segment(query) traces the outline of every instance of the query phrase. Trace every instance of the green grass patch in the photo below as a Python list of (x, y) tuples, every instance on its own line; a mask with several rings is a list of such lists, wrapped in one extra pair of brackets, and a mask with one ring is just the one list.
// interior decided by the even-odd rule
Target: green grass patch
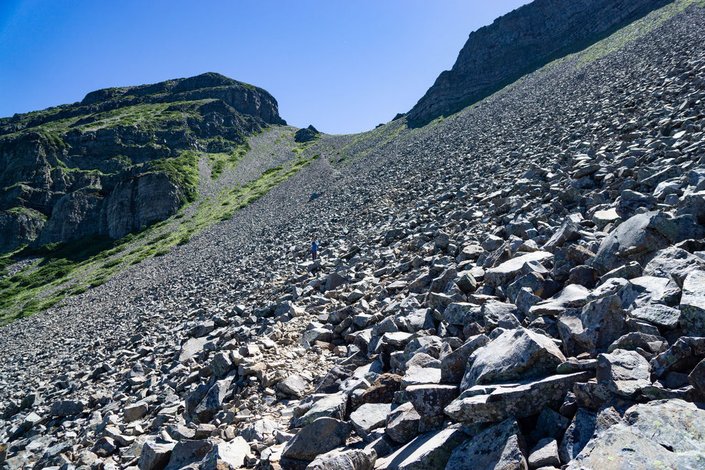
[(148, 172), (162, 172), (166, 174), (168, 178), (182, 190), (182, 202), (192, 202), (196, 199), (198, 191), (199, 175), (198, 165), (199, 157), (197, 153), (190, 151), (184, 151), (177, 157), (160, 159), (148, 163)]
[(227, 153), (210, 153), (206, 154), (211, 168), (211, 179), (217, 179), (222, 174), (225, 169), (236, 167), (237, 164), (250, 149), (249, 144), (245, 143), (246, 144), (239, 145), (234, 151)]

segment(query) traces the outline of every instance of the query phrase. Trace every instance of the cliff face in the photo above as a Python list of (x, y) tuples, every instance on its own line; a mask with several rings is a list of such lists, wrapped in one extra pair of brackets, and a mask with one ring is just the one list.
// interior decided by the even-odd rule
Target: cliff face
[(264, 90), (213, 73), (141, 86), (105, 89), (89, 93), (81, 102), (0, 120), (0, 253), (28, 243), (38, 245), (98, 236), (117, 238), (174, 214), (182, 204), (194, 197), (197, 181), (197, 152), (230, 152), (244, 143), (247, 136), (269, 125), (286, 124), (279, 116), (276, 100)]
[(534, 0), (533, 2), (497, 19), (490, 25), (471, 33), (452, 69), (441, 73), (434, 84), (408, 114), (408, 123), (414, 127), (424, 125), (437, 117), (452, 114), (508, 85), (527, 73), (535, 70), (558, 57), (580, 50), (624, 25), (673, 0)]

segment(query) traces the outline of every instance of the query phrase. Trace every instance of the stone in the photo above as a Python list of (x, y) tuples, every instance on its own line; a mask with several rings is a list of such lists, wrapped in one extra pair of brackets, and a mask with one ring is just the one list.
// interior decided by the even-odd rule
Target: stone
[(149, 409), (149, 405), (144, 401), (140, 401), (132, 404), (125, 407), (123, 411), (123, 416), (126, 423), (129, 423), (140, 419), (146, 415)]
[(421, 417), (419, 428), (420, 432), (424, 432), (432, 430), (441, 425), (444, 419), (444, 408), (458, 396), (458, 387), (454, 385), (439, 385), (431, 384), (429, 385), (415, 385), (406, 388), (405, 395), (412, 404)]
[(263, 418), (247, 425), (240, 431), (240, 435), (248, 442), (257, 441), (267, 443), (274, 438), (275, 431), (277, 430), (277, 423), (269, 418)]
[(194, 414), (201, 423), (207, 423), (222, 407), (223, 402), (229, 390), (232, 379), (224, 379), (215, 382), (195, 409)]
[(203, 337), (201, 338), (191, 338), (182, 344), (178, 359), (181, 363), (187, 362), (198, 354), (202, 351), (204, 346), (207, 341), (207, 338)]
[(479, 348), (484, 346), (491, 341), (484, 333), (470, 338), (462, 345), (442, 358), (441, 363), (441, 383), (460, 384), (463, 377), (468, 359), (473, 352)]
[(705, 336), (705, 271), (694, 270), (690, 272), (684, 279), (680, 304), (681, 318), (683, 326), (690, 335)]
[(456, 470), (479, 470), (502, 469), (529, 470), (522, 449), (524, 445), (523, 439), (516, 420), (508, 419), (500, 423), (492, 426), (462, 443), (454, 449), (445, 468)]
[(610, 391), (618, 395), (626, 397), (631, 397), (643, 388), (651, 385), (650, 379), (650, 366), (648, 361), (637, 352), (618, 349), (609, 354), (602, 354), (598, 355), (597, 377), (598, 383), (604, 383)]
[(392, 440), (400, 444), (405, 444), (410, 441), (419, 434), (419, 428), (420, 416), (414, 408), (413, 404), (409, 402), (405, 402), (391, 411), (387, 417), (385, 432)]
[(250, 447), (242, 437), (238, 436), (228, 442), (222, 442), (215, 444), (205, 457), (199, 468), (206, 470), (237, 469), (243, 467), (250, 453)]
[(512, 281), (518, 274), (523, 273), (525, 274), (531, 271), (531, 268), (524, 268), (528, 264), (550, 261), (553, 257), (551, 253), (544, 251), (537, 251), (515, 257), (505, 262), (494, 268), (490, 268), (485, 274), (484, 280), (488, 285), (495, 286), (505, 285)]
[(481, 306), (465, 302), (455, 302), (448, 305), (443, 312), (442, 317), (444, 321), (451, 325), (463, 326), (474, 321), (477, 321), (481, 314)]
[(420, 435), (390, 455), (378, 460), (375, 466), (376, 470), (444, 470), (454, 448), (464, 440), (465, 434), (460, 430), (452, 427)]
[(342, 421), (332, 418), (324, 417), (316, 420), (302, 428), (287, 444), (282, 453), (282, 457), (295, 460), (312, 461), (319, 455), (330, 451), (344, 444), (351, 431), (351, 425)]
[(529, 467), (533, 469), (543, 467), (559, 467), (561, 463), (558, 453), (558, 445), (556, 440), (552, 438), (546, 438), (538, 442), (530, 452), (528, 462)]
[(558, 365), (565, 361), (565, 357), (550, 338), (527, 329), (521, 328), (514, 330), (508, 330), (482, 348), (477, 349), (469, 358), (465, 373), (460, 388), (464, 390), (477, 384), (486, 384), (504, 382), (521, 378), (532, 378), (553, 373)]
[(319, 456), (305, 468), (308, 470), (374, 470), (376, 459), (376, 452), (373, 450), (366, 450), (352, 449), (350, 450), (335, 450)]
[(570, 308), (581, 308), (587, 303), (590, 292), (586, 287), (575, 284), (568, 285), (558, 294), (550, 299), (538, 303), (532, 306), (528, 312), (532, 318), (545, 315), (557, 317)]
[(659, 400), (633, 406), (625, 412), (623, 421), (609, 427), (593, 438), (566, 468), (570, 469), (597, 468), (603, 469), (636, 468), (651, 468), (657, 462), (665, 468), (701, 468), (705, 460), (705, 412), (693, 404), (681, 400)]
[(562, 462), (568, 462), (574, 459), (583, 449), (593, 436), (597, 423), (597, 415), (583, 408), (579, 408), (572, 421), (565, 433), (560, 443), (559, 450), (559, 455)]
[(656, 253), (656, 256), (648, 262), (644, 268), (643, 275), (648, 276), (671, 278), (675, 280), (677, 284), (682, 286), (684, 280), (690, 272), (696, 270), (705, 271), (705, 261), (681, 248), (671, 246)]
[(668, 371), (675, 370), (691, 370), (701, 359), (705, 358), (705, 337), (679, 337), (672, 346), (650, 361), (652, 373), (657, 378), (663, 377)]
[(288, 377), (277, 384), (276, 387), (278, 391), (287, 396), (297, 398), (301, 398), (304, 394), (308, 387), (308, 383), (304, 378), (297, 374), (293, 374)]
[(628, 313), (630, 317), (645, 321), (662, 328), (669, 329), (677, 328), (681, 320), (681, 310), (661, 304), (649, 304), (642, 307), (636, 308), (632, 310)]
[(661, 215), (657, 212), (649, 212), (635, 215), (624, 221), (607, 237), (603, 240), (593, 262), (593, 266), (605, 273), (614, 269), (624, 262), (624, 258), (627, 253), (638, 254), (663, 248), (669, 244), (665, 236), (652, 228), (655, 224), (654, 220)]
[(533, 430), (529, 436), (532, 441), (537, 442), (546, 438), (551, 438), (555, 440), (562, 438), (571, 421), (569, 419), (548, 407), (544, 407), (539, 415)]
[(175, 446), (175, 443), (157, 443), (153, 441), (146, 441), (142, 448), (138, 463), (139, 470), (157, 470), (164, 469), (170, 460), (172, 451)]
[(558, 407), (563, 401), (567, 393), (576, 382), (583, 382), (591, 377), (592, 373), (587, 371), (570, 374), (557, 375), (535, 380), (526, 380), (511, 384), (489, 385), (478, 385), (468, 389), (446, 407), (444, 411), (447, 416), (456, 421), (466, 423), (488, 423), (501, 421), (511, 416), (522, 418), (538, 414), (546, 406)]
[(688, 376), (688, 381), (695, 389), (700, 395), (701, 399), (705, 398), (705, 359), (703, 359), (695, 366)]
[(311, 397), (311, 402), (304, 405), (303, 410), (305, 410), (302, 415), (293, 421), (296, 427), (302, 427), (310, 424), (319, 418), (324, 417), (329, 417), (341, 420), (345, 417), (347, 408), (348, 397), (344, 394), (340, 393), (335, 394), (319, 395), (315, 395)]
[(206, 440), (184, 440), (176, 443), (171, 452), (171, 455), (165, 470), (177, 470), (194, 463), (199, 462), (210, 452), (213, 447), (212, 443)]
[(365, 403), (350, 414), (350, 421), (357, 434), (364, 439), (368, 438), (371, 431), (386, 424), (387, 416), (391, 410), (391, 404), (375, 403)]
[(576, 355), (583, 352), (606, 351), (610, 344), (623, 335), (626, 324), (626, 313), (622, 307), (622, 300), (616, 295), (610, 295), (587, 303), (578, 316), (567, 312), (558, 319), (557, 327), (567, 355)]
[(53, 416), (62, 417), (66, 417), (78, 415), (83, 413), (86, 406), (85, 402), (74, 400), (61, 400), (53, 403), (51, 407), (50, 414)]

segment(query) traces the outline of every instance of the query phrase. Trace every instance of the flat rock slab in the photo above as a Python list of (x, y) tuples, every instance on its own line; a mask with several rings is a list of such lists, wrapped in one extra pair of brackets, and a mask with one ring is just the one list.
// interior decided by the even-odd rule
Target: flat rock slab
[(376, 466), (377, 470), (444, 470), (453, 449), (467, 437), (460, 429), (448, 428), (439, 431), (422, 434), (384, 459), (378, 460)]
[(351, 430), (350, 424), (341, 421), (333, 418), (320, 418), (301, 429), (288, 443), (284, 449), (282, 455), (283, 458), (287, 458), (305, 461), (312, 461), (319, 455), (330, 451), (344, 444)]
[(545, 251), (538, 251), (515, 257), (485, 272), (484, 282), (492, 286), (497, 286), (505, 284), (509, 282), (521, 273), (527, 263), (539, 263), (553, 258), (553, 254)]
[(537, 414), (547, 405), (560, 405), (566, 394), (575, 382), (584, 382), (594, 375), (589, 371), (570, 374), (556, 375), (541, 379), (524, 381), (519, 383), (485, 386), (479, 385), (469, 389), (445, 408), (445, 414), (455, 421), (467, 423), (487, 423), (501, 421), (511, 416), (522, 418)]
[(370, 432), (374, 429), (385, 426), (387, 417), (391, 410), (391, 404), (375, 403), (366, 403), (361, 406), (350, 414), (350, 421), (357, 434), (366, 439)]

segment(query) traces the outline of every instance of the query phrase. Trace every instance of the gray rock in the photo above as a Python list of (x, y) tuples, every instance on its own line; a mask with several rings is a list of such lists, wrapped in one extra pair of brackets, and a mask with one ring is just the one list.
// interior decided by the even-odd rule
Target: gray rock
[(368, 438), (372, 430), (386, 425), (387, 416), (391, 410), (391, 404), (375, 403), (367, 403), (362, 405), (350, 414), (350, 421), (357, 434), (364, 439)]
[(125, 407), (123, 411), (124, 420), (128, 423), (140, 419), (146, 415), (149, 409), (149, 405), (143, 401), (139, 401), (141, 402), (134, 403)]
[(405, 444), (410, 441), (419, 434), (419, 428), (420, 416), (414, 408), (413, 404), (409, 402), (405, 402), (390, 412), (387, 418), (387, 422), (385, 430), (386, 434), (394, 441), (401, 444)]
[(335, 450), (319, 456), (305, 468), (308, 470), (374, 470), (376, 459), (376, 452), (373, 450), (368, 451), (364, 450), (353, 449), (351, 450)]
[(232, 382), (232, 378), (217, 381), (208, 391), (207, 393), (195, 409), (194, 414), (201, 423), (208, 423), (214, 415), (222, 408), (223, 402)]
[(405, 394), (408, 399), (413, 405), (415, 409), (421, 417), (419, 424), (420, 433), (432, 430), (440, 426), (444, 419), (444, 408), (458, 396), (458, 387), (454, 385), (418, 385), (407, 387)]
[(505, 332), (485, 346), (475, 351), (468, 360), (466, 371), (461, 384), (463, 390), (478, 384), (486, 384), (502, 382), (522, 378), (529, 378), (552, 374), (558, 365), (565, 361), (565, 357), (550, 338), (527, 329), (521, 328)]
[(153, 441), (147, 441), (143, 445), (139, 459), (138, 466), (140, 470), (156, 470), (165, 468), (169, 462), (173, 448), (175, 447), (175, 443), (157, 443)]
[(566, 394), (576, 382), (583, 382), (591, 377), (592, 372), (578, 372), (572, 374), (556, 375), (536, 380), (527, 380), (513, 384), (494, 385), (488, 386), (478, 385), (467, 390), (445, 408), (445, 413), (453, 420), (466, 423), (487, 423), (501, 421), (511, 416), (522, 418), (538, 414), (544, 407), (549, 406), (557, 407), (562, 403)]
[(527, 273), (532, 270), (531, 263), (539, 263), (549, 261), (554, 257), (551, 253), (543, 251), (537, 251), (515, 257), (505, 262), (494, 268), (489, 269), (485, 274), (485, 283), (492, 286), (498, 286), (507, 284), (513, 280), (520, 273)]
[(569, 462), (575, 458), (592, 438), (596, 428), (597, 420), (597, 415), (583, 408), (579, 408), (571, 423), (565, 433), (560, 443), (559, 450), (559, 455), (562, 462)]
[(696, 270), (689, 273), (684, 279), (680, 305), (681, 317), (684, 328), (691, 334), (701, 336), (705, 335), (705, 271)]
[(626, 467), (651, 468), (656, 461), (665, 468), (701, 468), (705, 460), (705, 412), (693, 404), (680, 400), (663, 400), (633, 406), (624, 414), (624, 422), (616, 424), (599, 433), (568, 466), (569, 469), (596, 468), (614, 469)]
[(559, 467), (561, 463), (558, 453), (558, 445), (556, 440), (552, 438), (546, 438), (538, 442), (530, 452), (528, 460), (528, 464), (530, 468), (549, 467)]
[(447, 463), (446, 469), (461, 470), (488, 470), (499, 469), (528, 470), (527, 462), (523, 453), (524, 442), (517, 422), (513, 419), (508, 419), (503, 422), (490, 427), (479, 434), (456, 447)]
[(330, 451), (344, 444), (351, 431), (351, 425), (333, 418), (324, 417), (316, 420), (301, 429), (287, 444), (282, 453), (282, 457), (295, 460), (312, 461), (319, 455)]
[(677, 327), (681, 319), (681, 310), (661, 304), (649, 304), (635, 309), (629, 312), (630, 317), (645, 321), (662, 328), (671, 329)]
[(648, 361), (637, 352), (618, 349), (610, 354), (602, 354), (598, 355), (597, 379), (599, 383), (605, 384), (610, 391), (618, 395), (626, 397), (631, 397), (645, 387), (651, 385), (650, 379), (650, 366)]
[(294, 419), (294, 426), (299, 427), (309, 425), (319, 418), (324, 417), (328, 417), (335, 418), (340, 420), (344, 419), (347, 408), (348, 397), (342, 393), (313, 396), (311, 402), (305, 405), (303, 414), (299, 417)]
[(210, 451), (205, 457), (199, 468), (205, 470), (235, 469), (242, 468), (245, 464), (246, 460), (250, 454), (250, 447), (242, 437), (238, 436), (228, 442), (221, 442), (214, 445)]
[(441, 361), (441, 383), (459, 384), (463, 377), (468, 359), (473, 352), (479, 348), (489, 343), (491, 341), (486, 335), (482, 334), (471, 337), (461, 346), (449, 354), (443, 357)]
[(420, 435), (413, 440), (390, 455), (377, 461), (375, 468), (379, 470), (444, 470), (454, 448), (464, 440), (465, 434), (457, 428), (447, 428), (441, 430)]
[(213, 444), (207, 440), (184, 440), (176, 443), (171, 452), (171, 455), (165, 470), (177, 470), (194, 463), (199, 462), (210, 452), (213, 447)]
[(304, 394), (308, 387), (308, 383), (304, 378), (297, 374), (295, 374), (288, 377), (277, 384), (277, 390), (285, 395), (297, 398), (301, 398)]
[(50, 414), (53, 416), (61, 417), (65, 417), (77, 415), (83, 413), (86, 406), (86, 402), (75, 400), (62, 400), (53, 403), (51, 407)]

